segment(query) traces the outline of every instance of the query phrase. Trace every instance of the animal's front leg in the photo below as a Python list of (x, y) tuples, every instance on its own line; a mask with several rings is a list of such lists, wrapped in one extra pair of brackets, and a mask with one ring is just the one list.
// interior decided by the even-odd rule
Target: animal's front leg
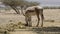
[(25, 16), (25, 20), (26, 22), (25, 26), (28, 26), (28, 17)]
[(29, 22), (28, 23), (29, 27), (32, 27), (31, 16), (29, 16), (28, 19)]

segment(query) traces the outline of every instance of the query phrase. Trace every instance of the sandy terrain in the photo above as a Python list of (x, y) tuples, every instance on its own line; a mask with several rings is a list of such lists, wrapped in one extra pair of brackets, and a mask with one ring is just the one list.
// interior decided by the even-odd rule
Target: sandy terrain
[[(50, 21), (45, 22), (44, 20), (44, 27), (60, 27), (60, 9), (44, 9), (44, 14), (45, 20), (54, 20), (54, 22), (48, 22)], [(23, 19), (25, 19), (23, 15), (19, 14), (21, 15), (15, 14), (15, 12), (11, 10), (12, 11), (7, 11), (1, 10), (0, 15), (0, 25), (1, 25), (5, 24), (3, 25), (10, 23), (16, 23), (20, 22), (25, 23), (25, 20)], [(37, 20), (36, 16), (32, 16), (32, 23), (33, 21), (32, 25), (35, 26), (36, 26)], [(33, 34), (38, 34), (36, 32), (30, 31), (22, 31), (26, 34), (26, 32), (30, 34), (32, 33)], [(20, 34), (23, 34), (21, 30), (21, 33), (19, 30), (18, 32), (14, 32), (12, 33), (11, 31), (11, 34), (18, 34), (16, 33)], [(40, 22), (40, 24), (41, 24), (41, 23)], [(40, 28), (40, 25), (39, 26)]]
[[(23, 19), (25, 19), (23, 15), (19, 14), (21, 15), (14, 14), (12, 13), (16, 13), (12, 10), (10, 11), (6, 11), (2, 10), (0, 13), (0, 24), (10, 23), (14, 23), (21, 22), (25, 23), (25, 20)], [(50, 22), (44, 22), (44, 26), (60, 26), (60, 9), (44, 9), (44, 14), (45, 20), (54, 20), (54, 23)], [(36, 16), (32, 16), (32, 19), (33, 25), (36, 25), (37, 20)]]

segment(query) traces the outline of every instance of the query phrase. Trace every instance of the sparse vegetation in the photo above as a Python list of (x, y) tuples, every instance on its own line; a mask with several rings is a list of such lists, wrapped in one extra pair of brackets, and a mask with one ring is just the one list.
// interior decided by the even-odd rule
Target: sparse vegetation
[(14, 29), (25, 29), (26, 28), (23, 23), (19, 22), (18, 23), (14, 23), (6, 24), (6, 26), (0, 27), (0, 33), (9, 34), (10, 31), (14, 31)]
[(15, 23), (11, 23), (5, 26), (8, 27), (4, 29), (7, 29), (9, 31), (14, 31), (14, 29), (24, 29), (25, 28), (24, 24), (23, 24), (20, 22), (17, 23), (13, 24)]
[[(39, 28), (38, 27), (36, 28), (36, 27), (32, 27), (33, 29), (32, 30), (33, 32), (32, 33), (34, 32), (38, 34), (44, 33), (43, 34), (60, 34), (60, 26), (59, 25), (60, 25), (60, 23), (59, 23), (60, 21), (59, 20), (60, 20), (59, 15), (60, 15), (59, 11), (60, 12), (60, 9), (55, 10), (54, 8), (52, 11), (51, 9), (44, 10), (44, 13), (45, 15), (44, 16), (45, 16), (45, 19), (48, 19), (44, 21), (44, 27), (43, 27), (43, 31), (41, 31), (42, 30), (42, 28)], [(2, 15), (2, 14), (0, 14), (1, 16), (0, 16), (0, 19), (1, 21), (4, 20), (4, 21), (7, 20), (8, 22), (13, 22), (14, 23), (6, 24), (6, 26), (2, 26), (0, 27), (0, 34), (3, 33), (3, 34), (10, 31), (14, 31), (14, 29), (18, 29), (19, 31), (18, 33), (19, 33), (23, 31), (20, 31), (20, 29), (23, 29), (24, 30), (24, 32), (26, 32), (24, 29), (26, 28), (27, 29), (27, 28), (24, 26), (24, 23), (22, 23), (24, 21), (16, 23), (12, 21), (16, 21), (17, 20), (18, 21), (18, 19), (20, 20), (20, 15), (18, 15), (18, 17), (17, 16), (12, 14), (12, 17), (11, 17), (11, 15), (7, 15), (7, 18), (5, 14)], [(36, 21), (34, 21), (34, 19), (37, 19), (34, 17), (33, 22), (36, 22)], [(32, 31), (30, 30), (30, 28), (28, 28), (29, 30), (28, 32)], [(25, 20), (23, 19), (24, 17), (21, 17), (21, 21), (22, 19)], [(34, 26), (36, 25), (33, 23)], [(16, 19), (16, 20), (13, 20), (13, 19)], [(6, 23), (5, 21), (4, 23)], [(41, 26), (39, 25), (39, 27)], [(58, 17), (58, 18), (55, 18)], [(57, 22), (56, 22), (57, 19)], [(51, 17), (51, 16), (53, 16)], [(48, 18), (48, 17), (50, 17)], [(12, 18), (14, 18), (12, 19)], [(1, 19), (3, 19), (1, 20)], [(49, 27), (49, 26), (51, 26)], [(6, 19), (5, 19), (6, 18)], [(17, 18), (17, 19), (16, 19)], [(2, 22), (3, 23), (3, 22)], [(58, 27), (57, 27), (58, 26)], [(37, 32), (38, 31), (38, 32)]]

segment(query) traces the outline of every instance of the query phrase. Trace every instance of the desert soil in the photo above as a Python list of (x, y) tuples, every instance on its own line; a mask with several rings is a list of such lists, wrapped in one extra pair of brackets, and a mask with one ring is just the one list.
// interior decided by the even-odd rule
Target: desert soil
[[(16, 23), (20, 22), (25, 23), (25, 20), (23, 19), (25, 19), (23, 15), (19, 14), (21, 15), (15, 14), (15, 12), (13, 10), (9, 11), (1, 10), (0, 15), (0, 26), (2, 26), (3, 24), (3, 26), (9, 23)], [(44, 25), (42, 26), (47, 27), (60, 27), (60, 9), (44, 9), (44, 14), (45, 20), (54, 20), (54, 22), (48, 22), (50, 21), (44, 22)], [(27, 33), (32, 34), (38, 34), (36, 32), (32, 31), (17, 31), (15, 32), (11, 32), (11, 34), (18, 34), (16, 33), (21, 34), (25, 33), (23, 34), (29, 34)], [(37, 20), (36, 16), (32, 16), (32, 25), (35, 26), (36, 26)], [(40, 22), (39, 26), (39, 28), (41, 24)]]

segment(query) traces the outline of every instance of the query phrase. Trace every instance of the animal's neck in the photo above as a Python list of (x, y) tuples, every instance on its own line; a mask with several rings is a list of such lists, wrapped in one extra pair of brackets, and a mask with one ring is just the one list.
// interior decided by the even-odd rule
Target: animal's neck
[(21, 8), (21, 12), (24, 16), (24, 10), (25, 9)]

